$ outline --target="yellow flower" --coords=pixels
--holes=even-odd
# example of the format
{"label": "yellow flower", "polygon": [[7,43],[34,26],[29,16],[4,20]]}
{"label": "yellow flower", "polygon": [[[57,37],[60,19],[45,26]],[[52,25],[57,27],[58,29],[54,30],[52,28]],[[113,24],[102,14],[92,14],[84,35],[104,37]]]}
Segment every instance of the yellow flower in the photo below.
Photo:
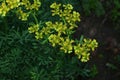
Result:
{"label": "yellow flower", "polygon": [[71,12],[72,12],[73,6],[70,4],[65,4],[67,5],[63,5],[63,8],[65,9],[61,10],[60,11],[60,15],[58,16],[62,17],[66,17],[70,16]]}
{"label": "yellow flower", "polygon": [[91,48],[93,52],[97,46],[98,48],[98,43],[94,38],[93,41],[91,43]]}
{"label": "yellow flower", "polygon": [[38,10],[41,4],[42,3],[38,0],[34,0],[34,2],[31,6],[31,10],[32,9]]}
{"label": "yellow flower", "polygon": [[80,21],[80,14],[78,12],[74,11],[73,12],[72,18],[73,16],[72,20],[75,21],[73,22]]}
{"label": "yellow flower", "polygon": [[78,44],[77,46],[74,46],[74,51],[75,53],[81,61],[82,62],[87,62],[89,59],[90,52],[89,54],[90,49],[82,46],[83,45]]}
{"label": "yellow flower", "polygon": [[73,8],[73,6],[71,4],[67,4],[62,6],[67,10],[68,8],[68,10],[72,10]]}
{"label": "yellow flower", "polygon": [[80,54],[81,53],[80,48],[81,48],[79,43],[76,47],[75,45],[74,48],[75,54]]}
{"label": "yellow flower", "polygon": [[60,13],[60,8],[61,4],[57,4],[56,2],[54,3],[51,5],[50,4],[50,8],[54,9],[52,11],[51,9],[52,15],[52,16],[57,15],[61,14]]}
{"label": "yellow flower", "polygon": [[89,39],[84,39],[84,44],[82,46],[89,48],[93,51],[94,51],[97,46],[98,48],[98,44],[96,40],[94,38],[93,40]]}
{"label": "yellow flower", "polygon": [[19,9],[15,12],[18,14],[19,19],[23,20],[21,21],[26,21],[29,16],[29,13],[27,13],[23,12],[21,8],[17,8]]}
{"label": "yellow flower", "polygon": [[22,0],[21,5],[25,6],[25,7],[28,11],[31,7],[31,4],[29,0]]}
{"label": "yellow flower", "polygon": [[66,53],[71,53],[73,49],[73,45],[71,44],[75,41],[73,40],[71,40],[68,38],[60,44],[61,46],[61,48],[60,49],[64,51]]}
{"label": "yellow flower", "polygon": [[2,16],[6,16],[7,12],[11,9],[5,4],[7,3],[3,2],[0,7],[0,15]]}
{"label": "yellow flower", "polygon": [[26,21],[29,16],[29,13],[25,13],[23,11],[19,17],[19,19],[23,20],[21,21]]}
{"label": "yellow flower", "polygon": [[55,1],[51,6],[50,4],[50,8],[57,9],[59,9],[61,5],[62,4],[57,4]]}
{"label": "yellow flower", "polygon": [[6,2],[9,8],[12,9],[20,6],[21,4],[20,5],[20,0],[16,0],[10,1],[12,0],[6,0]]}
{"label": "yellow flower", "polygon": [[62,33],[66,34],[66,32],[67,26],[65,25],[61,22],[60,23],[56,22],[53,28],[58,32],[58,35],[61,35]]}
{"label": "yellow flower", "polygon": [[53,34],[51,34],[48,39],[49,41],[52,45],[54,47],[60,43],[62,43],[60,42],[64,39],[63,38],[57,35]]}
{"label": "yellow flower", "polygon": [[49,30],[52,30],[48,27],[43,27],[41,30],[41,32],[45,35],[50,35],[48,34],[52,32]]}
{"label": "yellow flower", "polygon": [[30,33],[34,33],[38,32],[39,28],[39,24],[35,24],[37,25],[34,25],[28,28],[29,32]]}
{"label": "yellow flower", "polygon": [[59,15],[60,13],[59,9],[55,9],[57,10],[51,10],[52,14],[52,16]]}
{"label": "yellow flower", "polygon": [[81,59],[81,62],[87,62],[89,59],[90,53],[86,53],[88,54],[84,54]]}
{"label": "yellow flower", "polygon": [[29,0],[22,0],[21,5],[22,3],[23,7],[24,5],[27,10],[34,10],[32,9],[37,10],[38,10],[41,5],[41,2],[38,0],[34,0],[33,4],[31,4]]}
{"label": "yellow flower", "polygon": [[44,24],[46,24],[46,27],[50,28],[48,29],[53,29],[54,28],[54,24],[50,21],[48,21]]}
{"label": "yellow flower", "polygon": [[37,39],[42,39],[43,37],[43,33],[39,32],[34,33],[36,34],[35,37]]}

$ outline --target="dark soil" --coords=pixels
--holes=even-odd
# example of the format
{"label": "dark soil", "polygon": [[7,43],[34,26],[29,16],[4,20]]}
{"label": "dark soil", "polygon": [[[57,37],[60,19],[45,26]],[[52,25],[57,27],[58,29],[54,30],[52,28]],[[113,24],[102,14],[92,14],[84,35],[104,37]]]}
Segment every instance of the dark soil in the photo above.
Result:
{"label": "dark soil", "polygon": [[119,39],[120,41],[119,34],[120,36],[119,32],[118,34],[119,30],[115,30],[115,28],[112,24],[111,21],[110,21],[103,16],[103,18],[99,18],[93,15],[94,16],[84,17],[82,18],[79,27],[76,32],[75,37],[78,38],[79,38],[81,34],[85,36],[85,37],[94,38],[99,42],[99,46],[96,51],[92,53],[92,55],[91,60],[87,63],[91,65],[90,66],[94,64],[96,65],[98,72],[98,74],[93,78],[88,80],[120,80],[120,69],[111,69],[113,68],[109,67],[109,64],[113,64],[118,66],[115,67],[120,67],[120,65],[117,65],[118,64],[115,60],[114,58],[118,55],[120,54],[120,43]]}

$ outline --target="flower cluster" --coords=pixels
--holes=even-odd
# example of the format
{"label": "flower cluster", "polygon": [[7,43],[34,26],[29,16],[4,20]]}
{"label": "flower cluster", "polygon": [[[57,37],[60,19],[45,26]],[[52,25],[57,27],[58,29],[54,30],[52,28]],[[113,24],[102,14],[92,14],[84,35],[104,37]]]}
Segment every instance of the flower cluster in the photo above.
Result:
{"label": "flower cluster", "polygon": [[0,6],[0,15],[2,16],[6,16],[7,13],[11,10],[15,9],[15,11],[19,17],[19,19],[23,20],[27,20],[28,17],[32,9],[33,10],[38,10],[39,6],[40,8],[41,2],[38,0],[33,0],[33,1],[32,5],[29,0],[11,0],[13,1],[9,0],[3,0],[3,1]]}
{"label": "flower cluster", "polygon": [[88,53],[92,50],[93,52],[95,48],[98,47],[98,44],[94,38],[94,40],[88,39],[84,39],[82,44],[80,44],[80,43],[74,46],[74,50],[76,55],[77,55],[79,59],[81,59],[82,62],[86,62],[90,59],[89,58],[90,53]]}
{"label": "flower cluster", "polygon": [[49,21],[45,23],[45,26],[40,29],[38,28],[42,25],[39,25],[37,24],[30,27],[28,29],[30,33],[35,33],[35,38],[38,39],[42,39],[46,37],[46,35],[49,42],[50,42],[53,47],[58,46],[60,47],[60,50],[64,51],[66,53],[70,53],[74,52],[82,62],[87,62],[89,59],[90,52],[91,50],[94,51],[94,49],[98,46],[98,42],[97,44],[96,40],[86,39],[83,40],[83,43],[81,43],[77,44],[75,40],[71,39],[70,37],[75,28],[77,27],[76,22],[79,21],[80,21],[80,14],[78,12],[74,11],[73,10],[73,6],[70,4],[63,5],[55,3],[54,3],[49,7],[52,8],[51,13],[52,11],[52,16],[59,16],[60,20],[55,22]]}
{"label": "flower cluster", "polygon": [[39,27],[38,23],[37,25],[34,25],[28,28],[28,29],[30,33],[34,33],[38,32],[39,28]]}
{"label": "flower cluster", "polygon": [[61,6],[61,4],[54,3],[49,7],[52,8],[51,13],[52,11],[52,16],[58,15],[64,22],[65,24],[69,25],[69,29],[73,29],[73,28],[77,27],[76,22],[79,21],[80,21],[80,16],[79,12],[73,11],[73,6],[70,4],[68,4]]}

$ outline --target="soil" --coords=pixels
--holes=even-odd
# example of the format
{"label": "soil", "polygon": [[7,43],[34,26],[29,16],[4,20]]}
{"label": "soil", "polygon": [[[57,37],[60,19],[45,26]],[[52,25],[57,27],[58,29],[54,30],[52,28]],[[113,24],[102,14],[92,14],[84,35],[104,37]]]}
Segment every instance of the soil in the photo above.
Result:
{"label": "soil", "polygon": [[[96,50],[94,53],[93,51],[90,61],[87,63],[91,65],[90,66],[94,64],[96,65],[98,72],[98,74],[93,78],[88,80],[120,80],[120,69],[115,69],[110,68],[110,66],[108,65],[112,64],[116,65],[118,64],[115,60],[114,58],[118,55],[120,55],[120,40],[119,35],[120,35],[118,30],[116,31],[114,26],[112,25],[111,21],[107,19],[107,18],[103,16],[104,17],[99,18],[93,15],[92,16],[84,17],[81,18],[81,21],[79,26],[75,34],[75,37],[78,38],[81,36],[79,35],[84,35],[85,37],[94,38],[98,41],[99,45],[99,46]],[[120,66],[120,65],[116,66],[119,68]]]}

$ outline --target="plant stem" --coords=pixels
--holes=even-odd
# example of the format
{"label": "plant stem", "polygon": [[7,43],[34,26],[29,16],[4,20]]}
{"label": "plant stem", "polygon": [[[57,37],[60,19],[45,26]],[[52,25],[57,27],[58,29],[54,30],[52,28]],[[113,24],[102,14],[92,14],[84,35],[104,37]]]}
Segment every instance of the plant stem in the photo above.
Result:
{"label": "plant stem", "polygon": [[66,23],[66,22],[63,16],[62,19],[64,23],[65,25]]}
{"label": "plant stem", "polygon": [[38,24],[38,20],[36,16],[35,17],[35,13],[32,13],[33,17],[35,20],[36,24]]}

